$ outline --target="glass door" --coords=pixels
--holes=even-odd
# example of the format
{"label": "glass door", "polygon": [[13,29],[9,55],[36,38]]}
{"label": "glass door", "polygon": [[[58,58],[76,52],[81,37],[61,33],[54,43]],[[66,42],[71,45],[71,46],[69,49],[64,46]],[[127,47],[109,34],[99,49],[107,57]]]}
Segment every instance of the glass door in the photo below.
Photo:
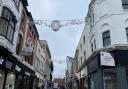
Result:
{"label": "glass door", "polygon": [[4,71],[0,70],[0,89],[3,89],[3,85],[4,81],[5,73]]}
{"label": "glass door", "polygon": [[98,85],[98,81],[96,73],[94,73],[90,75],[89,84],[90,82],[90,89],[99,89]]}
{"label": "glass door", "polygon": [[103,72],[104,85],[104,89],[117,89],[117,78],[115,69],[104,69]]}
{"label": "glass door", "polygon": [[8,72],[6,81],[5,85],[5,89],[14,89],[15,81],[15,74],[13,73],[9,73]]}

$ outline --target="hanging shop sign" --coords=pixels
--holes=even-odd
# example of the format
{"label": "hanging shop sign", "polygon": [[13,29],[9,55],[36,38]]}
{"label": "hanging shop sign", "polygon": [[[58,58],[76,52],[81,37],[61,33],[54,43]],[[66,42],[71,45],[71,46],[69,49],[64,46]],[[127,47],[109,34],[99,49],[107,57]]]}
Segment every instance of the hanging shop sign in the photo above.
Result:
{"label": "hanging shop sign", "polygon": [[15,71],[16,69],[19,73],[21,70],[21,69],[17,64],[15,67]]}
{"label": "hanging shop sign", "polygon": [[100,59],[102,67],[103,66],[115,66],[115,62],[114,59],[110,53],[105,52],[101,52],[100,55]]}
{"label": "hanging shop sign", "polygon": [[33,47],[29,46],[25,46],[27,47],[24,47],[22,51],[22,55],[29,56],[31,56],[32,55]]}

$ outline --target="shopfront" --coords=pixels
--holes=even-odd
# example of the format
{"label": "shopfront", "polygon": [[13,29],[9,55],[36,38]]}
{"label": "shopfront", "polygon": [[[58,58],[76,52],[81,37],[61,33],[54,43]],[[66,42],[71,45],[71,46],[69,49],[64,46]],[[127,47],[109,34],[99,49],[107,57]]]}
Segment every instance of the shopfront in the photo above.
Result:
{"label": "shopfront", "polygon": [[[0,51],[1,49],[0,54],[0,89],[14,89],[15,82],[15,78],[14,65],[14,60],[12,56],[9,51],[8,51],[2,47],[0,47]],[[5,51],[2,51],[3,50]]]}
{"label": "shopfront", "polygon": [[26,66],[19,62],[17,62],[15,66],[16,75],[15,88],[16,89],[33,89],[34,85],[35,72]]}
{"label": "shopfront", "polygon": [[103,52],[98,52],[91,60],[87,65],[88,69],[88,85],[89,89],[128,89],[128,59],[127,61],[128,57],[128,51],[126,50],[115,50],[111,51]]}
{"label": "shopfront", "polygon": [[43,86],[44,88],[43,82],[44,78],[42,74],[38,72],[36,72],[35,76],[36,74],[35,86],[36,87],[40,87],[38,88],[42,89]]}
{"label": "shopfront", "polygon": [[0,47],[0,89],[33,89],[33,85],[35,76],[35,74],[34,70],[33,70],[26,66],[22,63],[18,61],[17,60],[7,49],[1,46]]}
{"label": "shopfront", "polygon": [[0,89],[3,89],[4,81],[5,75],[5,71],[4,71],[0,69]]}

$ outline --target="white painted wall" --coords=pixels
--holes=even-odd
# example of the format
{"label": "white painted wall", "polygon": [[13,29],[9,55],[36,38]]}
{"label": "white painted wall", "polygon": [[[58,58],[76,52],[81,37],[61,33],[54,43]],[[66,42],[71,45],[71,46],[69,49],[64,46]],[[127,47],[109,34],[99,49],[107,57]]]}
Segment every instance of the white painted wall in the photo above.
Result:
{"label": "white painted wall", "polygon": [[[85,56],[84,55],[83,53],[85,49],[86,51],[86,60],[92,53],[91,48],[91,44],[95,38],[96,42],[96,49],[94,50],[98,49],[103,48],[103,46],[102,33],[108,30],[110,31],[111,43],[111,45],[120,44],[128,44],[126,36],[126,33],[125,28],[128,27],[128,11],[124,10],[123,11],[122,4],[121,0],[96,0],[94,4],[92,4],[92,8],[88,10],[94,10],[90,12],[93,12],[94,16],[94,22],[92,28],[91,27],[91,22],[88,17],[87,15],[86,20],[86,21],[84,30],[81,36],[81,38],[78,45],[77,49],[79,50],[78,60],[80,63],[81,57]],[[84,35],[86,40],[85,44],[83,44],[83,39]],[[82,44],[82,49],[80,49],[80,44]],[[85,73],[87,73],[87,70],[85,70]],[[80,72],[84,73],[83,70]],[[81,66],[80,64],[79,62],[79,66]]]}
{"label": "white painted wall", "polygon": [[15,16],[16,16],[16,20],[18,21],[16,25],[16,27],[14,35],[13,44],[12,44],[6,39],[2,36],[0,36],[0,44],[4,46],[5,47],[10,50],[10,52],[14,53],[15,55],[16,51],[16,46],[18,34],[20,22],[21,17],[22,7],[23,7],[21,1],[19,7],[19,8],[18,10],[13,0],[8,0],[10,1],[6,0],[1,0],[0,3],[0,17],[1,15],[1,14],[3,6],[4,6],[10,9]]}

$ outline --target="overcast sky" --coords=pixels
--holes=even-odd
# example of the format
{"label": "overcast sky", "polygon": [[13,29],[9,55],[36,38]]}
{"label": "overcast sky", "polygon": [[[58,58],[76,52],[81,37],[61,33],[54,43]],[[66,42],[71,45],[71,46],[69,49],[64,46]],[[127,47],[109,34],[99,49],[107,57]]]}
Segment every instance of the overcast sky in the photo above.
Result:
{"label": "overcast sky", "polygon": [[[77,47],[78,43],[80,39],[80,37],[84,27],[84,24],[77,26],[69,26],[61,28],[59,31],[55,32],[51,30],[51,28],[44,26],[46,25],[37,26],[38,32],[39,30],[40,39],[43,40],[47,40],[48,42],[49,47],[51,52],[53,63],[54,61],[54,76],[59,75],[64,75],[66,67],[66,56],[69,56],[74,57],[75,51]],[[55,20],[62,20],[79,19],[85,19],[87,13],[88,7],[88,3],[89,5],[90,0],[28,0],[29,6],[29,10],[32,14],[34,19],[42,20],[46,20],[50,21]],[[63,62],[62,64],[58,64],[57,62],[58,60],[62,60]]]}

